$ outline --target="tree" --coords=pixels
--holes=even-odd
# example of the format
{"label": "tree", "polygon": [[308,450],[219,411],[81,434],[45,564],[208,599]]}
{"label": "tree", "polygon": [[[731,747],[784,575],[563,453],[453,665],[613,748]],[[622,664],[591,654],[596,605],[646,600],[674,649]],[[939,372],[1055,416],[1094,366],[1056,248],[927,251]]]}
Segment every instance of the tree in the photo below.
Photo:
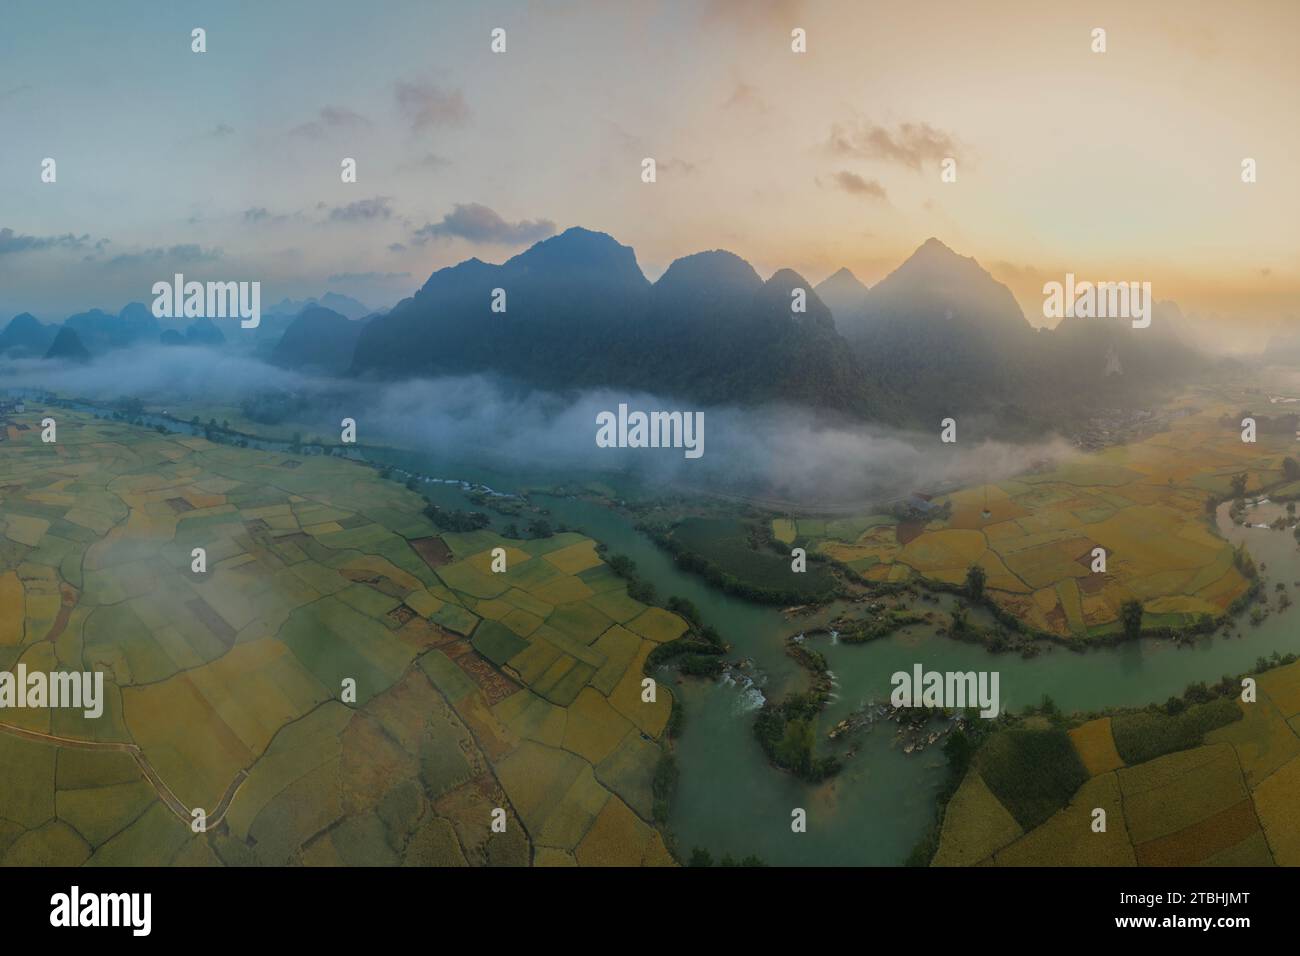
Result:
{"label": "tree", "polygon": [[1130,599],[1121,605],[1121,619],[1126,637],[1133,638],[1140,636],[1144,610],[1141,602],[1135,599]]}
{"label": "tree", "polygon": [[945,755],[954,774],[958,777],[964,776],[976,749],[976,745],[962,729],[958,728],[949,734],[943,748]]}
{"label": "tree", "polygon": [[694,867],[711,867],[713,864],[713,859],[710,852],[706,849],[699,847],[694,848],[688,865]]}
{"label": "tree", "polygon": [[1244,497],[1248,478],[1247,474],[1243,472],[1233,475],[1230,480],[1230,486],[1233,498],[1239,498]]}
{"label": "tree", "polygon": [[972,598],[979,599],[983,597],[986,580],[986,573],[983,568],[978,565],[972,565],[968,570],[966,577],[966,587]]}
{"label": "tree", "polygon": [[1282,464],[1283,475],[1288,479],[1293,481],[1300,479],[1300,463],[1291,457],[1284,457]]}
{"label": "tree", "polygon": [[1249,579],[1254,579],[1257,575],[1257,570],[1252,557],[1243,545],[1238,545],[1234,550],[1233,559],[1234,565],[1243,576]]}

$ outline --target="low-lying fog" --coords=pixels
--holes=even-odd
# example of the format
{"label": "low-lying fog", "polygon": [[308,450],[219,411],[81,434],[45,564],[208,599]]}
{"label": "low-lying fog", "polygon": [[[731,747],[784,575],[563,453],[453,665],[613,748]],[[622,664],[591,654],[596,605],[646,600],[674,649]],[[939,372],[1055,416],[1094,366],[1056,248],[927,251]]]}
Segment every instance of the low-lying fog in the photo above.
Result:
{"label": "low-lying fog", "polygon": [[[747,496],[808,508],[837,509],[877,502],[918,491],[936,491],[1012,476],[1037,461],[1070,454],[1070,447],[1060,440],[1021,445],[971,438],[977,428],[957,415],[957,442],[941,444],[939,421],[932,434],[910,433],[843,419],[824,412],[787,406],[700,408],[643,393],[597,390],[561,394],[521,390],[482,375],[382,383],[308,376],[212,348],[153,346],[111,352],[86,365],[58,365],[45,361],[0,360],[0,387],[48,389],[62,397],[105,402],[134,397],[151,406],[188,401],[237,406],[250,397],[289,393],[304,401],[307,412],[292,417],[322,435],[336,434],[341,417],[356,418],[359,444],[390,444],[433,453],[438,459],[520,470],[631,473],[654,486]],[[598,413],[616,412],[621,402],[634,411],[703,411],[703,455],[689,460],[680,448],[600,448],[596,442]]]}

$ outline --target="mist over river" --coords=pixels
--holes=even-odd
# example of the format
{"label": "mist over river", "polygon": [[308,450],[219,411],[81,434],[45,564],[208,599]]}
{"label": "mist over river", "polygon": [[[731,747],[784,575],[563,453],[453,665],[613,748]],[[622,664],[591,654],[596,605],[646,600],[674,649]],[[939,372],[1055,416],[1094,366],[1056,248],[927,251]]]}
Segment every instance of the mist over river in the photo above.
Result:
{"label": "mist over river", "polygon": [[[940,745],[909,755],[895,742],[893,725],[886,722],[856,733],[842,771],[822,784],[807,784],[769,765],[752,731],[754,711],[762,702],[808,686],[808,674],[785,653],[785,639],[833,619],[835,606],[790,620],[775,608],[753,604],[708,587],[699,577],[685,573],[623,514],[592,501],[533,493],[534,503],[551,511],[551,523],[583,532],[636,562],[639,575],[654,585],[661,597],[680,596],[694,602],[704,622],[715,627],[732,646],[727,662],[748,661],[740,679],[707,680],[662,673],[685,704],[684,731],[674,747],[681,776],[669,824],[684,858],[696,847],[707,848],[714,857],[756,855],[769,864],[900,865],[933,820],[936,794],[947,772]],[[824,634],[807,638],[824,656],[835,679],[835,695],[818,724],[819,746],[826,747],[826,731],[869,701],[888,701],[891,674],[920,664],[928,671],[999,671],[1002,710],[1020,710],[1048,695],[1066,712],[1162,702],[1194,683],[1250,671],[1260,656],[1300,650],[1297,610],[1272,613],[1258,626],[1237,620],[1228,638],[1217,633],[1180,646],[1169,640],[1147,639],[1077,653],[1055,644],[1031,660],[948,639],[928,624],[912,625],[887,638],[860,645],[840,644]],[[486,468],[444,453],[365,447],[349,454],[442,480],[421,482],[421,492],[441,507],[481,510],[468,496],[473,485],[507,494],[566,482],[611,481],[610,475]],[[1217,531],[1234,544],[1246,544],[1269,583],[1300,581],[1300,553],[1291,532],[1233,525],[1224,504],[1216,516]],[[1248,512],[1248,521],[1271,522],[1281,508],[1268,504]],[[790,827],[792,809],[808,811],[807,833],[794,834]],[[146,423],[184,432],[190,425],[148,415]],[[489,511],[492,525],[498,532],[515,520]],[[282,452],[288,443],[259,440],[255,447]],[[949,607],[952,599],[941,595],[939,603],[919,603],[920,610]],[[617,493],[636,494],[637,487],[614,480]]]}

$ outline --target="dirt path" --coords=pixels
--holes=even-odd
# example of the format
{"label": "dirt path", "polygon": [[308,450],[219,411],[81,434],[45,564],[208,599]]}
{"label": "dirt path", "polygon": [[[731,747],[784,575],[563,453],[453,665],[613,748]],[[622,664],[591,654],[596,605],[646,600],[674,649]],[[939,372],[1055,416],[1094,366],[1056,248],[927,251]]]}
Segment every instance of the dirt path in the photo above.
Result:
{"label": "dirt path", "polygon": [[[0,722],[0,732],[24,739],[51,744],[72,749],[107,751],[126,753],[130,755],[147,781],[151,784],[161,801],[181,820],[188,826],[192,823],[191,809],[182,802],[160,776],[138,745],[128,742],[90,741],[64,737],[31,730]],[[240,770],[227,788],[214,813],[210,814],[206,822],[207,829],[213,829],[221,823],[239,789],[249,776],[247,770]]]}

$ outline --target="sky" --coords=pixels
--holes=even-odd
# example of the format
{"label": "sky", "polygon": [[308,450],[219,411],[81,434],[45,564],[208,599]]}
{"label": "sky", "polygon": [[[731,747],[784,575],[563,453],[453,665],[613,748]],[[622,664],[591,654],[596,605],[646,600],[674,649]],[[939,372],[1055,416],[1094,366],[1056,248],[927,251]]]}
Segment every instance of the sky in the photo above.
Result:
{"label": "sky", "polygon": [[[498,262],[571,225],[606,231],[632,248],[651,279],[682,255],[722,247],[748,259],[763,276],[788,266],[816,283],[842,266],[874,284],[932,235],[1008,283],[1030,321],[1042,325],[1042,284],[1072,272],[1081,279],[1151,281],[1154,298],[1230,322],[1300,321],[1300,59],[1293,55],[1300,5],[1292,0],[1094,2],[749,0],[484,2],[432,0],[123,3],[6,0],[0,14],[0,322],[24,309],[53,322],[75,311],[149,300],[151,284],[182,271],[189,280],[261,280],[264,303],[337,291],[382,308],[413,292],[434,270],[472,256]],[[357,183],[340,182],[342,158],[357,160]],[[656,158],[657,182],[641,182],[642,158]],[[193,28],[206,29],[207,53],[191,52]],[[491,30],[506,30],[506,53],[491,52]],[[57,182],[40,181],[44,158],[56,159]],[[1241,161],[1256,160],[1257,182],[1241,182]],[[807,53],[791,51],[793,29],[806,30]],[[943,159],[956,160],[956,182],[940,181]],[[1106,30],[1106,52],[1092,52],[1094,28]]]}

